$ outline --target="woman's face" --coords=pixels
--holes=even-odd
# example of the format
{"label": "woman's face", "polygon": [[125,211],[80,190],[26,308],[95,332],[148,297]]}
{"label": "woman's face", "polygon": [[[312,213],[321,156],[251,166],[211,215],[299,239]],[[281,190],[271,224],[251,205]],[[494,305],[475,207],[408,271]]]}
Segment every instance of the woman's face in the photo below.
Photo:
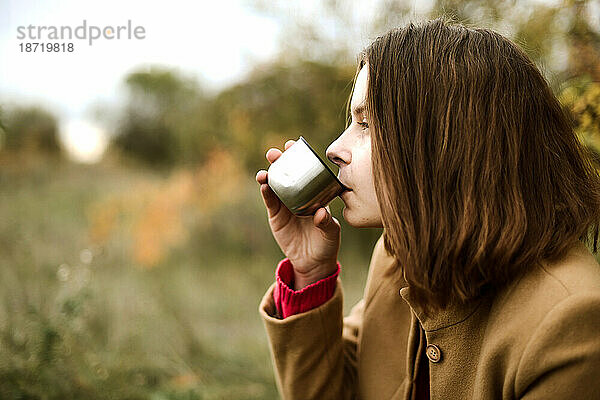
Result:
{"label": "woman's face", "polygon": [[381,215],[373,183],[371,160],[371,141],[366,114],[364,109],[366,96],[368,71],[366,63],[357,76],[351,102],[352,123],[348,127],[328,148],[326,152],[328,159],[339,166],[338,177],[343,184],[352,190],[343,193],[341,197],[345,204],[343,211],[343,218],[353,227],[382,227]]}

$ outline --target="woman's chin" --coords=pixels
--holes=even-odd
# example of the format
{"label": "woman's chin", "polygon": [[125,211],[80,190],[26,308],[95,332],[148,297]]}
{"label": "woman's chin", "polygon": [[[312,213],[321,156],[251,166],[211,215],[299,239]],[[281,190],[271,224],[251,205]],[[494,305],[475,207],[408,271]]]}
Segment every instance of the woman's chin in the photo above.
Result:
{"label": "woman's chin", "polygon": [[382,227],[382,223],[376,219],[371,216],[366,215],[362,215],[354,210],[349,209],[348,207],[344,207],[342,211],[342,215],[345,221],[351,226],[357,228],[371,228]]}

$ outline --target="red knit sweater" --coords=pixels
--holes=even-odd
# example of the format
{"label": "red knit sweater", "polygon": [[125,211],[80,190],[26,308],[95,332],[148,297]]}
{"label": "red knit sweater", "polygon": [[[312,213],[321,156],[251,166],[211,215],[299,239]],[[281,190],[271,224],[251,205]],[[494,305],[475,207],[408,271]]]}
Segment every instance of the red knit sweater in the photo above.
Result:
{"label": "red knit sweater", "polygon": [[284,258],[278,265],[276,271],[276,283],[273,295],[278,313],[281,318],[307,311],[311,309],[319,306],[332,297],[335,290],[337,278],[341,269],[339,262],[337,262],[337,270],[331,275],[301,289],[297,291],[293,290],[294,284],[294,273],[292,265],[288,258]]}

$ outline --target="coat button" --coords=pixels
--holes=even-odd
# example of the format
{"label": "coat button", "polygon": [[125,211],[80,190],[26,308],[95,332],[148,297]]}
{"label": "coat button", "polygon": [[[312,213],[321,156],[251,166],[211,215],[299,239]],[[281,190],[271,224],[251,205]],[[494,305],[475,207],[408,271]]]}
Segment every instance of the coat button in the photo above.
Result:
{"label": "coat button", "polygon": [[442,357],[442,354],[440,349],[436,345],[432,344],[427,346],[426,350],[426,354],[428,358],[431,362],[436,363],[440,361]]}

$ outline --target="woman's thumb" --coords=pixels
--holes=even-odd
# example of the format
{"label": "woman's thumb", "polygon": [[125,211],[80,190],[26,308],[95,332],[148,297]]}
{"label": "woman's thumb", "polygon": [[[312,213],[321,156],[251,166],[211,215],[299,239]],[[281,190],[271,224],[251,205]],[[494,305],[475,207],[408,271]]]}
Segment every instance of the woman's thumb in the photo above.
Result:
{"label": "woman's thumb", "polygon": [[321,208],[315,214],[315,225],[321,230],[325,233],[335,232],[340,227],[336,224],[335,219],[327,209]]}

